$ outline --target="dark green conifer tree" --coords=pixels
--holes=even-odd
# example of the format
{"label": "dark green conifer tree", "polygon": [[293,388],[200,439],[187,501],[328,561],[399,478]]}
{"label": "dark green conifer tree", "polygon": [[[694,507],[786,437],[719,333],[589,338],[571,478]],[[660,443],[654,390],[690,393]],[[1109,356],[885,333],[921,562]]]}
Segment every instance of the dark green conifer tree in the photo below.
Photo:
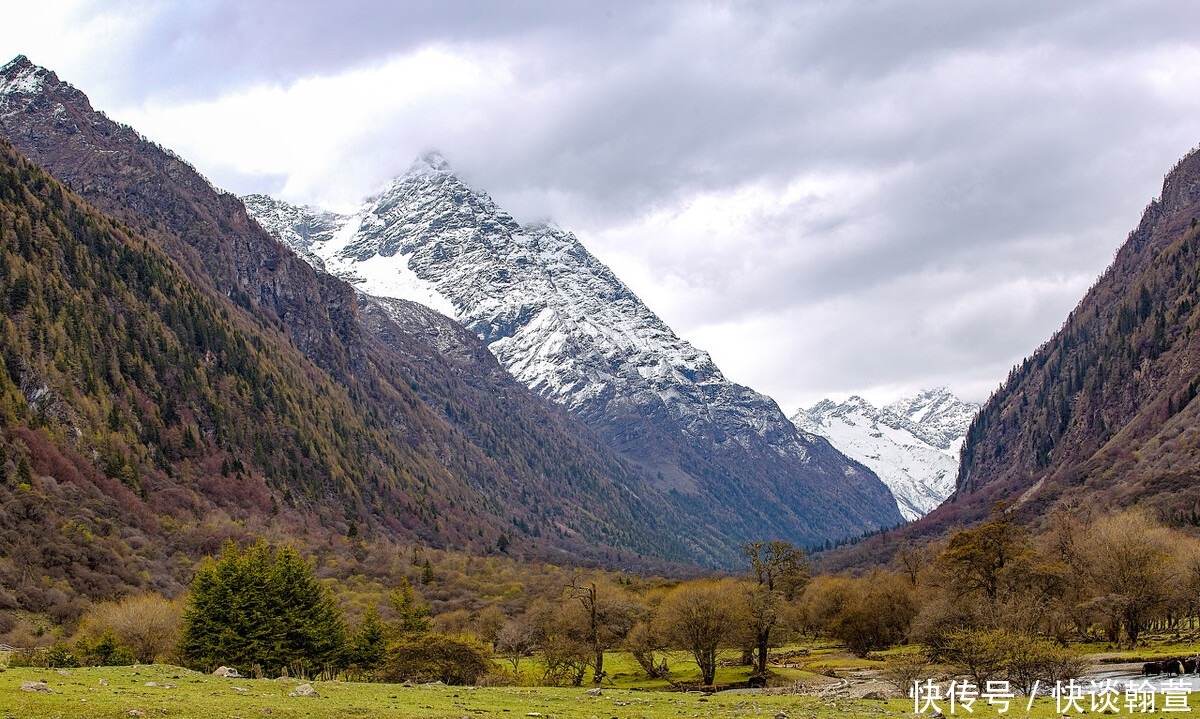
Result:
{"label": "dark green conifer tree", "polygon": [[367,610],[353,635],[348,642],[347,663],[361,672],[372,673],[382,665],[386,650],[387,641],[386,630],[376,607],[372,605]]}
{"label": "dark green conifer tree", "polygon": [[290,546],[276,550],[261,541],[242,552],[230,541],[219,560],[208,559],[202,564],[193,581],[184,617],[179,652],[189,666],[206,670],[225,664],[246,673],[256,669],[268,673],[288,671],[311,676],[327,668],[342,666],[345,632],[341,614],[328,591],[317,582],[313,569]]}
{"label": "dark green conifer tree", "polygon": [[408,578],[402,578],[399,584],[389,595],[389,603],[398,615],[396,629],[401,635],[412,634],[422,634],[428,632],[431,625],[430,608],[416,592]]}

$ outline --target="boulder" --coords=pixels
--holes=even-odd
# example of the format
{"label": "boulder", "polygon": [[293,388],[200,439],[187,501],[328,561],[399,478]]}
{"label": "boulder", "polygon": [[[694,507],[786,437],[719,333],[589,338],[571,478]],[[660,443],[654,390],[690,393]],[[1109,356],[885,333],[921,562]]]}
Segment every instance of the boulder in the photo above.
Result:
{"label": "boulder", "polygon": [[290,697],[319,697],[319,695],[310,683],[306,683],[298,686],[294,691],[289,694]]}
{"label": "boulder", "polygon": [[46,683],[41,681],[25,681],[20,687],[20,691],[33,692],[50,693],[52,691]]}
{"label": "boulder", "polygon": [[213,672],[213,676],[229,678],[241,678],[241,676],[236,669],[231,667],[221,666]]}

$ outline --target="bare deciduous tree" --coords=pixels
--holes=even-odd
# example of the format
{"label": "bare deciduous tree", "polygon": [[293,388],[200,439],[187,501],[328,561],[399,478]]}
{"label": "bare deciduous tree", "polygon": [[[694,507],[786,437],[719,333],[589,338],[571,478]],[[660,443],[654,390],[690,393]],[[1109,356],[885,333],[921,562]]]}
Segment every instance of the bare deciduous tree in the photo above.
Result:
{"label": "bare deciduous tree", "polygon": [[92,608],[85,617],[84,626],[88,632],[98,634],[110,629],[118,640],[132,651],[134,658],[141,663],[152,663],[159,659],[171,657],[178,641],[182,604],[178,601],[171,601],[153,592],[125,598],[119,601],[101,603]]}
{"label": "bare deciduous tree", "polygon": [[1123,629],[1130,644],[1136,643],[1142,631],[1158,609],[1169,599],[1175,578],[1172,556],[1175,541],[1171,531],[1162,527],[1141,512],[1135,510],[1100,519],[1089,529],[1086,544],[1088,576],[1092,586],[1093,604],[1107,614],[1113,624]]}
{"label": "bare deciduous tree", "polygon": [[679,586],[666,595],[659,607],[656,620],[659,628],[671,644],[690,653],[701,672],[703,685],[712,685],[715,678],[718,651],[725,645],[738,627],[746,621],[742,588],[736,580],[699,580]]}
{"label": "bare deciduous tree", "polygon": [[755,583],[747,590],[751,637],[756,651],[755,673],[760,676],[766,676],[768,653],[772,631],[779,622],[781,602],[790,600],[800,591],[811,576],[809,565],[802,551],[787,541],[777,540],[769,542],[752,542],[744,545],[743,550],[750,563]]}

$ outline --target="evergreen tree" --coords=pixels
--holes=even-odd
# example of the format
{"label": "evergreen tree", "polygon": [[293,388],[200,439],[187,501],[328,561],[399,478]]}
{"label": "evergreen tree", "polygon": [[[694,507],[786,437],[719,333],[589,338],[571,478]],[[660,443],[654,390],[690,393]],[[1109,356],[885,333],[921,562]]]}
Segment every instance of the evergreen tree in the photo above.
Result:
{"label": "evergreen tree", "polygon": [[17,472],[16,474],[18,483],[28,485],[32,483],[32,472],[28,457],[21,455],[17,465]]}
{"label": "evergreen tree", "polygon": [[386,632],[377,609],[373,604],[366,612],[353,635],[349,640],[346,659],[348,664],[363,672],[372,672],[381,666],[386,652]]}
{"label": "evergreen tree", "polygon": [[248,672],[257,667],[270,673],[290,666],[293,672],[310,675],[341,664],[345,633],[341,614],[328,591],[316,581],[314,570],[289,546],[276,550],[261,541],[243,552],[230,541],[219,560],[206,559],[195,576],[184,617],[179,650],[187,665],[205,670],[224,664]]}
{"label": "evergreen tree", "polygon": [[389,603],[398,615],[397,630],[400,634],[420,634],[428,632],[431,625],[430,608],[416,592],[409,580],[405,577],[389,595]]}

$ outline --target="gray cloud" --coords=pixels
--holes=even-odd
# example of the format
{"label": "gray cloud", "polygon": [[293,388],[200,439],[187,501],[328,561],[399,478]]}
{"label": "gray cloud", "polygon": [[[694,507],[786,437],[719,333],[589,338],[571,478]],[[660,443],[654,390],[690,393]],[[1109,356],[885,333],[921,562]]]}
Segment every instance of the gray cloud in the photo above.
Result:
{"label": "gray cloud", "polygon": [[[509,2],[254,2],[84,3],[68,36],[82,48],[37,58],[97,98],[147,118],[177,106],[197,107],[266,88],[288,93],[308,81],[374,71],[428,49],[459,58],[479,75],[427,91],[419,105],[379,102],[379,96],[408,88],[362,85],[330,97],[337,110],[320,123],[295,106],[248,133],[313,121],[304,148],[328,147],[329,159],[294,165],[242,164],[218,138],[197,139],[165,122],[155,139],[182,151],[220,185],[239,191],[291,189],[303,201],[366,195],[427,148],[441,148],[466,177],[524,220],[552,216],[612,265],[667,321],[713,354],[731,377],[774,395],[787,410],[828,393],[887,391],[946,382],[980,400],[1020,358],[1046,339],[1108,261],[1174,161],[1198,141],[1200,43],[1191,36],[1200,11],[1192,2],[866,2],[597,3],[527,0]],[[16,41],[0,30],[0,51]]]}

